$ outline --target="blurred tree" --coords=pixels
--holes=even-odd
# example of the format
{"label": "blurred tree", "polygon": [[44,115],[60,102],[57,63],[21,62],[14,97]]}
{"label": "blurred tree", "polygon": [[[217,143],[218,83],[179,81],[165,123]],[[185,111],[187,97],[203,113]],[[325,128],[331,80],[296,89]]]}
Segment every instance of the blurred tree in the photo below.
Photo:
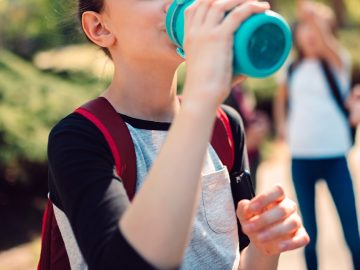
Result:
{"label": "blurred tree", "polygon": [[45,164],[46,160],[46,152],[47,138],[49,131],[54,124],[60,119],[75,108],[87,100],[98,95],[101,90],[105,88],[106,83],[98,80],[85,74],[77,73],[72,75],[65,72],[56,75],[38,70],[28,62],[11,53],[0,49],[0,171],[0,185],[2,180],[13,181],[28,182],[32,180],[32,173],[26,170],[33,164]]}
{"label": "blurred tree", "polygon": [[83,40],[78,30],[76,19],[77,19],[74,5],[75,1],[57,0],[58,1],[46,0],[0,0],[0,27],[1,45],[26,58],[31,58],[37,51],[65,44],[75,43]]}
{"label": "blurred tree", "polygon": [[269,2],[271,6],[271,7],[273,10],[277,10],[277,1],[275,0],[269,0]]}
{"label": "blurred tree", "polygon": [[332,6],[336,16],[338,26],[341,27],[345,26],[346,22],[345,20],[346,16],[346,7],[344,1],[345,0],[331,0],[332,2]]}

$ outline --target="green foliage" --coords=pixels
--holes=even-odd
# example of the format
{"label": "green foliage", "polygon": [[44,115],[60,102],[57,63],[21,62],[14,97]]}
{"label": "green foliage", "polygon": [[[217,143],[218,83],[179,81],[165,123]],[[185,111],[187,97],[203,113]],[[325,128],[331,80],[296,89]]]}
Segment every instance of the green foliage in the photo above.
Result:
{"label": "green foliage", "polygon": [[358,0],[348,0],[346,1],[345,1],[349,19],[349,21],[354,23],[355,24],[360,25],[360,1]]}
{"label": "green foliage", "polygon": [[[358,0],[343,0],[344,5],[345,9],[345,15],[346,25],[359,25],[360,23],[360,1]],[[274,2],[275,9],[286,18],[289,22],[293,22],[294,21],[295,9],[295,5],[296,1],[282,0],[274,0],[269,2]],[[314,1],[321,2],[333,8],[333,4],[334,0],[316,0]]]}
{"label": "green foliage", "polygon": [[354,65],[360,65],[360,46],[359,48],[360,40],[360,26],[356,26],[358,27],[348,28],[340,31],[339,36],[341,42],[349,52],[352,58],[352,61]]}
{"label": "green foliage", "polygon": [[48,49],[52,47],[81,41],[83,38],[79,30],[76,13],[76,9],[74,5],[76,1],[59,0],[55,1],[51,0],[0,0],[0,34],[1,38],[0,42],[3,46],[24,57],[31,58],[33,54],[42,49]]}
{"label": "green foliage", "polygon": [[81,84],[75,76],[67,76],[66,80],[52,74],[47,74],[38,70],[31,65],[12,54],[6,51],[0,51],[0,159],[0,163],[4,165],[22,160],[27,160],[37,162],[42,162],[46,160],[46,152],[47,138],[49,131],[56,121],[70,112],[77,106],[100,93],[105,86],[104,82],[100,82],[91,78],[82,77]]}

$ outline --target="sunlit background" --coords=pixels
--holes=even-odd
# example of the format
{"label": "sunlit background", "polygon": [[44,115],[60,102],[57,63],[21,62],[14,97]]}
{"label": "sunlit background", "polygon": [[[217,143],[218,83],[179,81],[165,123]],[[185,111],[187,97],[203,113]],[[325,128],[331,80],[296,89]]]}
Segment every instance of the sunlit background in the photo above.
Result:
{"label": "sunlit background", "polygon": [[[47,172],[46,149],[48,133],[52,126],[60,119],[87,100],[98,95],[105,88],[111,77],[112,63],[99,49],[89,44],[80,32],[76,11],[76,1],[62,0],[0,0],[0,270],[27,270],[36,268],[40,247],[41,220],[47,194]],[[324,184],[317,185],[318,199],[317,204],[319,228],[319,251],[320,269],[351,269],[350,256],[344,242],[336,211]],[[290,161],[286,145],[275,142],[271,134],[261,150],[263,158],[258,171],[258,192],[275,183],[282,183],[292,198],[296,199],[290,177]],[[341,27],[339,35],[342,44],[350,52],[354,66],[360,65],[360,0],[328,0],[324,2],[333,7]],[[273,99],[279,74],[263,80],[248,79],[245,86],[253,94],[256,106],[271,114]],[[282,255],[279,269],[301,270],[306,268],[301,250]],[[350,155],[349,160],[354,178],[355,189],[359,207],[360,177],[360,152],[355,146]],[[295,2],[290,0],[272,0],[273,8],[280,13],[291,23],[295,12]],[[179,75],[179,89],[181,89],[184,78],[184,67],[180,68]]]}

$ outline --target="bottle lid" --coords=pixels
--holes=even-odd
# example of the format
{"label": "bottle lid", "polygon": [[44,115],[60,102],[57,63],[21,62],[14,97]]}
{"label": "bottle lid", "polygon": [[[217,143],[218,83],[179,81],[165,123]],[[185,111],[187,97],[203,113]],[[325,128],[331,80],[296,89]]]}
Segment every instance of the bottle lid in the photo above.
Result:
{"label": "bottle lid", "polygon": [[289,25],[286,22],[280,15],[272,11],[267,11],[264,13],[256,14],[246,19],[234,36],[234,73],[247,75],[247,76],[260,78],[269,76],[278,70],[284,63],[290,52],[292,45],[291,33]]}

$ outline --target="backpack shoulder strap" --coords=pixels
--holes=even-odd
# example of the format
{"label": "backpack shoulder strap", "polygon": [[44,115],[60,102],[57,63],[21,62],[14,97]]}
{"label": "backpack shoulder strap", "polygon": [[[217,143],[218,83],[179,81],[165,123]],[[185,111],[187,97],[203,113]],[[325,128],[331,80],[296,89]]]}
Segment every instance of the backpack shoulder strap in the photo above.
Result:
{"label": "backpack shoulder strap", "polygon": [[93,123],[103,134],[109,146],[115,162],[116,171],[122,180],[129,199],[132,200],[135,194],[136,180],[136,157],[134,145],[130,133],[126,124],[119,114],[115,110],[108,100],[103,97],[99,97],[81,106],[81,107],[75,110],[75,112],[80,114]]}
{"label": "backpack shoulder strap", "polygon": [[295,63],[297,62],[293,62],[288,66],[287,71],[287,78],[288,82],[289,82],[293,74],[297,64]]}
{"label": "backpack shoulder strap", "polygon": [[[83,116],[94,124],[102,133],[108,144],[115,162],[116,171],[122,180],[129,199],[132,200],[135,194],[136,178],[136,158],[134,145],[129,131],[124,121],[107,100],[103,97],[99,97],[83,105],[74,111]],[[41,252],[37,270],[70,270],[70,264],[64,243],[55,217],[52,203],[49,199],[43,219],[42,230],[42,237]]]}
{"label": "backpack shoulder strap", "polygon": [[346,108],[342,97],[341,94],[339,86],[335,78],[334,74],[326,60],[323,59],[319,62],[321,62],[321,66],[327,82],[331,91],[331,93],[338,107],[345,116],[347,118],[349,114],[349,112],[347,108]]}
{"label": "backpack shoulder strap", "polygon": [[223,164],[227,166],[229,173],[232,169],[234,164],[234,141],[230,124],[228,117],[224,111],[220,106],[217,110],[216,120],[212,136],[211,143],[216,152]]}
{"label": "backpack shoulder strap", "polygon": [[[250,190],[252,191],[252,187],[245,187],[244,183],[245,184],[252,183],[249,178],[247,182],[242,180],[242,176],[247,173],[234,171],[234,163],[239,161],[235,161],[235,147],[233,131],[228,116],[224,110],[220,107],[219,107],[212,137],[211,143],[223,164],[227,166],[229,173],[231,184],[230,182],[234,204],[235,210],[237,207],[237,205],[240,200],[246,198],[251,194],[246,193]],[[237,219],[238,234],[239,242],[239,250],[241,251],[249,245],[250,241],[248,237],[244,234],[242,230],[241,225]],[[245,158],[242,152],[241,154],[242,158],[241,163],[244,159]],[[250,195],[253,197],[254,193]]]}
{"label": "backpack shoulder strap", "polygon": [[[341,95],[339,85],[336,80],[334,74],[326,60],[322,59],[321,62],[321,66],[330,90],[333,97],[338,107],[345,117],[346,118],[348,119],[350,113]],[[354,126],[349,125],[351,139],[353,144],[355,143],[356,135],[356,127]]]}
{"label": "backpack shoulder strap", "polygon": [[37,270],[71,270],[70,262],[66,250],[65,245],[63,240],[56,220],[52,202],[48,199],[47,205],[43,217],[42,223],[41,246],[41,250]]}

